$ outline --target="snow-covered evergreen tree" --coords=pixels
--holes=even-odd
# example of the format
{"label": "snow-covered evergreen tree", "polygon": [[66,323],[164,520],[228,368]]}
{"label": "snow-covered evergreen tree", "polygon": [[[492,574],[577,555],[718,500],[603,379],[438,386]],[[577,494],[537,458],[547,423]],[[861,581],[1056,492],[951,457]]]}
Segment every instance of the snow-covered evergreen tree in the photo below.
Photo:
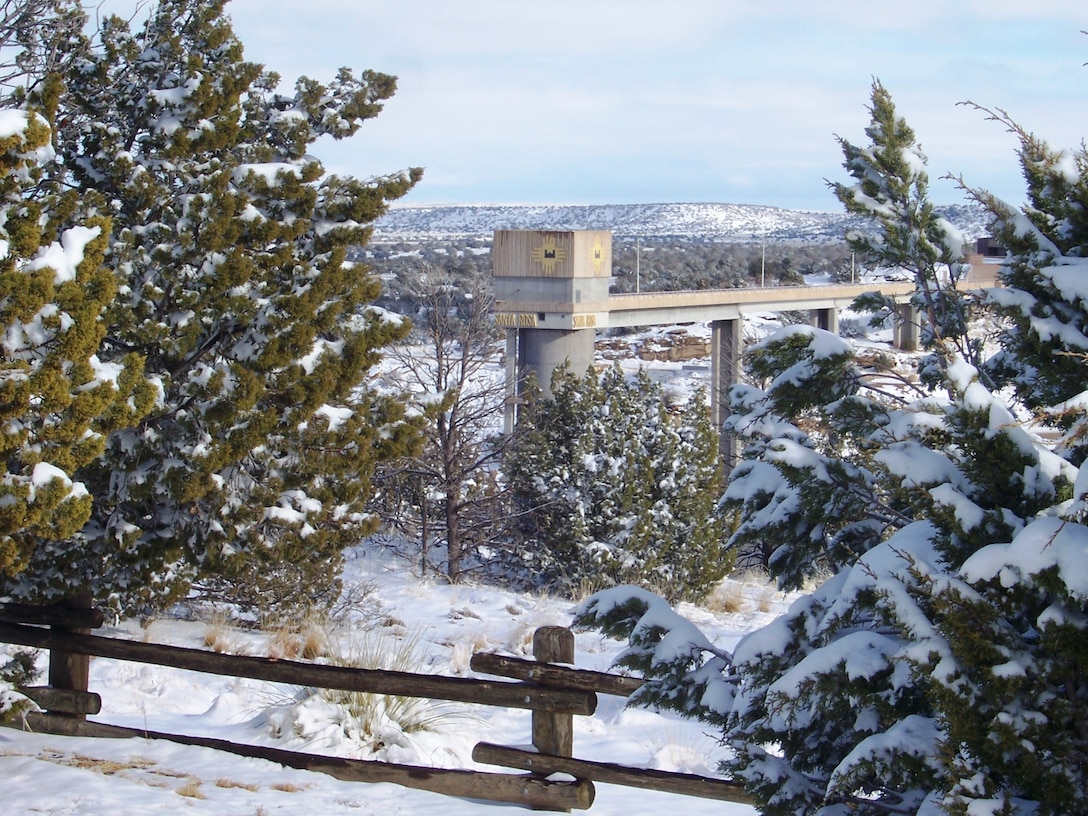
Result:
{"label": "snow-covered evergreen tree", "polygon": [[872,460],[876,447],[870,438],[887,419],[886,408],[864,385],[864,372],[848,342],[808,326],[795,325],[748,349],[746,364],[754,380],[766,383],[765,388],[737,385],[730,394],[731,412],[724,429],[741,441],[741,456],[723,498],[723,506],[734,519],[728,544],[743,564],[755,560],[774,574],[784,589],[799,589],[817,569],[835,573],[880,539],[887,527],[903,517],[891,495],[881,495]]}
{"label": "snow-covered evergreen tree", "polygon": [[731,561],[722,553],[722,530],[715,504],[720,483],[717,444],[701,395],[691,401],[678,418],[669,414],[663,392],[643,371],[631,382],[617,365],[599,377],[591,370],[582,379],[561,368],[553,379],[551,399],[531,398],[518,418],[525,435],[515,446],[508,465],[516,491],[533,509],[533,537],[548,556],[545,568],[561,583],[575,586],[582,581],[606,585],[636,583],[651,587],[673,600],[701,597],[727,572]]}
{"label": "snow-covered evergreen tree", "polygon": [[[679,628],[637,595],[591,598],[579,614],[583,623],[617,627],[631,636],[634,659],[666,686],[654,699],[720,724],[735,756],[725,767],[757,796],[765,814],[1063,814],[1083,811],[1088,800],[1088,738],[1082,726],[1088,705],[1088,527],[1083,526],[1085,483],[1070,458],[1074,445],[1047,446],[1023,418],[1031,415],[994,392],[979,366],[982,347],[969,336],[970,303],[933,273],[935,261],[956,265],[959,239],[926,215],[924,164],[912,135],[879,82],[874,87],[869,147],[842,146],[854,185],[834,187],[850,210],[869,215],[877,230],[854,241],[882,263],[912,270],[929,329],[925,334],[929,356],[919,364],[924,390],[886,395],[865,386],[863,372],[842,342],[813,331],[790,330],[760,346],[756,360],[770,380],[768,389],[734,388],[732,427],[745,437],[747,462],[735,471],[726,496],[744,536],[769,535],[777,544],[769,566],[785,585],[824,580],[774,623],[744,639],[731,656],[703,647],[697,652],[669,643],[673,661],[647,659]],[[1085,171],[1074,184],[1064,162],[1066,186],[1048,184],[1029,220],[987,197],[1011,249],[1005,289],[991,295],[1005,309],[1030,303],[1017,281],[1058,279],[1046,307],[1069,316],[1079,295],[1074,271],[1083,267],[1030,224],[1036,219],[1069,236]],[[1024,331],[1058,327],[1041,308],[1025,308],[1005,336],[1004,371],[1026,363],[1043,370],[1050,363]],[[1078,333],[1053,331],[1057,350],[1084,364]],[[1052,371],[1039,372],[1029,402],[1046,406]],[[1083,402],[1071,395],[1057,409],[1078,414],[1068,425],[1075,435]],[[1036,171],[1034,144],[1025,142],[1022,159]],[[1068,386],[1067,394],[1084,392],[1083,368]]]}
{"label": "snow-covered evergreen tree", "polygon": [[[946,801],[951,814],[970,814],[996,803],[1014,812],[1069,813],[1088,809],[1088,601],[1088,531],[1085,498],[1088,491],[1085,430],[1088,426],[1088,314],[1085,310],[1088,274],[1088,154],[1083,144],[1075,150],[1056,150],[1012,121],[1001,111],[993,115],[1020,138],[1019,159],[1027,184],[1027,203],[1021,212],[984,191],[969,192],[992,213],[992,231],[1009,251],[999,276],[1002,286],[989,291],[988,300],[1008,322],[1001,336],[1002,351],[986,362],[996,381],[1011,384],[1033,424],[1059,430],[1053,450],[1061,467],[1080,466],[1072,491],[1060,490],[1023,528],[980,549],[966,560],[958,573],[968,586],[951,585],[939,598],[944,605],[937,621],[961,662],[962,680],[943,689],[938,704],[954,742],[967,745],[951,761],[956,783]],[[1023,471],[1023,493],[1038,493],[1034,472]]]}
{"label": "snow-covered evergreen tree", "polygon": [[191,579],[244,603],[314,602],[333,591],[341,548],[371,527],[363,506],[376,460],[403,450],[406,435],[399,402],[360,387],[380,348],[405,334],[405,322],[369,307],[380,287],[363,266],[347,261],[347,249],[367,242],[370,223],[419,179],[418,170],[366,181],[327,175],[308,149],[321,137],[347,138],[377,113],[396,87],[393,77],[368,71],[360,77],[345,69],[328,85],[304,77],[282,94],[277,76],[246,60],[220,0],[160,0],[137,31],[118,18],[105,19],[97,41],[83,45],[86,56],[65,78],[54,175],[83,192],[83,209],[111,222],[104,257],[120,278],[100,359],[108,366],[132,354],[141,354],[161,394],[156,410],[134,429],[110,435],[105,453],[78,473],[93,497],[93,516],[77,535],[41,551],[14,590],[24,595],[60,592],[77,582],[119,606],[164,602],[186,590]]}
{"label": "snow-covered evergreen tree", "polygon": [[[962,236],[947,220],[938,214],[928,196],[927,159],[910,126],[896,112],[890,95],[879,81],[874,81],[869,109],[872,119],[866,132],[871,144],[861,147],[839,138],[845,156],[844,167],[854,179],[854,184],[834,183],[830,185],[847,212],[864,217],[874,226],[847,234],[851,249],[876,267],[902,270],[911,275],[917,287],[912,303],[925,319],[922,324],[923,343],[937,355],[922,370],[941,369],[943,356],[954,353],[977,366],[982,344],[968,334],[969,302],[955,286],[964,274]],[[894,306],[875,293],[862,300],[867,307]]]}
{"label": "snow-covered evergreen tree", "polygon": [[[43,184],[44,167],[55,157],[51,142],[59,76],[49,72],[11,91],[0,111],[0,416],[0,459],[5,464],[0,479],[0,578],[14,578],[52,540],[70,537],[86,523],[91,511],[91,495],[76,473],[101,453],[108,433],[136,422],[151,408],[155,393],[142,377],[142,361],[134,354],[106,361],[97,356],[106,330],[104,315],[117,290],[113,275],[102,263],[111,222],[102,218],[78,219],[76,197]],[[6,39],[17,40],[43,33],[9,6],[8,17],[0,21]],[[11,33],[7,27],[21,22],[32,27]]]}
{"label": "snow-covered evergreen tree", "polygon": [[[1002,111],[990,114],[1020,138],[1020,161],[1027,184],[1027,204],[1021,212],[983,191],[970,191],[994,216],[994,235],[1010,254],[999,276],[1004,287],[992,291],[988,298],[1011,323],[1001,338],[1005,351],[987,362],[997,381],[1011,383],[1022,401],[1030,408],[1041,411],[1040,421],[1069,430],[1083,414],[1076,398],[1082,393],[1088,345],[1088,317],[1083,280],[1088,249],[1088,153],[1083,146],[1076,150],[1056,150],[1015,123]],[[1063,444],[1076,446],[1082,452],[1072,455],[1078,465],[1086,456],[1082,432],[1067,437]]]}

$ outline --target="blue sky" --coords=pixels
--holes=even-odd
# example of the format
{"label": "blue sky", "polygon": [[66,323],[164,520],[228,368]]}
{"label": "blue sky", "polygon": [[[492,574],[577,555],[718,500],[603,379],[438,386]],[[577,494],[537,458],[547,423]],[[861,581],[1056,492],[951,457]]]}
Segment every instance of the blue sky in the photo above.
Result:
{"label": "blue sky", "polygon": [[845,180],[836,134],[863,144],[871,79],[880,78],[917,134],[930,160],[933,196],[940,204],[961,201],[959,190],[937,178],[952,171],[1018,205],[1024,197],[1012,136],[982,113],[958,104],[967,100],[1007,110],[1017,121],[1058,147],[1077,147],[1088,134],[1088,2],[1081,0],[551,0],[234,0],[227,6],[248,56],[292,80],[301,73],[328,80],[341,65],[398,75],[398,92],[383,113],[350,142],[315,149],[330,170],[365,177],[419,164],[427,173],[406,203],[590,203],[725,202],[837,211],[824,179]]}

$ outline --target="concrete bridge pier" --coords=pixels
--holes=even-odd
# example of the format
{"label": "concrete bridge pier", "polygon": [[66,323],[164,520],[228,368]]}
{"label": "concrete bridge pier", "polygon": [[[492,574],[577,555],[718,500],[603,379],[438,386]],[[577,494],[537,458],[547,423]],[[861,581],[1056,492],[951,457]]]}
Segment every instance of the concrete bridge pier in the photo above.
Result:
{"label": "concrete bridge pier", "polygon": [[811,309],[808,315],[810,315],[809,322],[811,326],[836,334],[838,334],[838,309],[835,307]]}
{"label": "concrete bridge pier", "polygon": [[508,436],[513,433],[517,419],[517,407],[519,402],[518,357],[518,337],[519,331],[515,328],[507,328],[506,333],[506,348],[504,357],[505,369],[504,392],[504,433]]}
{"label": "concrete bridge pier", "polygon": [[596,331],[592,328],[574,330],[521,330],[518,344],[519,372],[523,379],[531,372],[535,374],[543,394],[547,397],[551,397],[551,378],[554,370],[567,363],[574,374],[580,377],[594,364]]}
{"label": "concrete bridge pier", "polygon": [[[728,391],[731,386],[739,382],[741,377],[741,357],[743,349],[743,339],[742,335],[743,317],[711,321],[711,344],[712,348],[710,402],[712,426],[720,432],[724,422],[729,414]],[[737,456],[736,443],[732,435],[722,433],[720,437],[720,451],[726,472],[731,469]]]}
{"label": "concrete bridge pier", "polygon": [[895,322],[894,337],[894,346],[900,350],[909,351],[914,351],[918,349],[920,341],[921,316],[912,304],[908,302],[899,304],[897,318]]}
{"label": "concrete bridge pier", "polygon": [[508,328],[507,332],[505,361],[506,367],[506,406],[504,414],[504,423],[506,434],[512,433],[517,420],[517,407],[520,395],[520,387],[530,373],[534,374],[544,396],[551,397],[551,380],[554,370],[567,363],[574,374],[580,376],[594,364],[596,332],[594,328],[571,330],[526,329]]}

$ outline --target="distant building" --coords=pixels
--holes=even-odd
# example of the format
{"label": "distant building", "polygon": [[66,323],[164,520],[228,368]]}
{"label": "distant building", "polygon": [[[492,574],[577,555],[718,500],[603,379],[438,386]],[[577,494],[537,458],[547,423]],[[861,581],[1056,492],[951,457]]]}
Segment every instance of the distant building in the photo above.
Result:
{"label": "distant building", "polygon": [[965,252],[965,261],[969,268],[966,280],[967,283],[976,283],[982,285],[991,285],[996,283],[997,273],[997,268],[1006,257],[1006,249],[991,237],[977,238],[975,252]]}
{"label": "distant building", "polygon": [[1005,247],[1001,245],[992,237],[983,237],[976,240],[976,253],[987,258],[1004,258],[1007,252]]}

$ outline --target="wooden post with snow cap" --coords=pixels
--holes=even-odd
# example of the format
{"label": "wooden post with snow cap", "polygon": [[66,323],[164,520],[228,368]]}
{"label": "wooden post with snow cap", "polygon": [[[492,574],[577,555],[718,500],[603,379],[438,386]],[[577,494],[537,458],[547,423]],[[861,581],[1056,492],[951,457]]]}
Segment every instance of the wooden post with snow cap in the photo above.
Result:
{"label": "wooden post with snow cap", "polygon": [[[539,753],[562,757],[573,757],[573,714],[535,710],[532,714],[532,744]],[[534,658],[539,662],[573,664],[575,657],[575,639],[571,630],[560,626],[539,627],[534,633],[533,644]],[[571,812],[566,807],[561,812]]]}

